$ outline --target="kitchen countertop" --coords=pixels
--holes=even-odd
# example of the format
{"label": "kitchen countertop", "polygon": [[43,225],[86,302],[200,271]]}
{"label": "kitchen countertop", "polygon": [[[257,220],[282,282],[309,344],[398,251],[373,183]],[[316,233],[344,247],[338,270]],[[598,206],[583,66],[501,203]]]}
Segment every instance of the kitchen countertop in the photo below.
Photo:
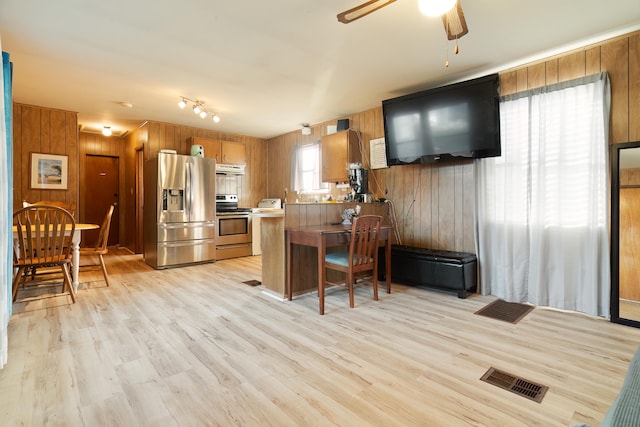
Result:
{"label": "kitchen countertop", "polygon": [[284,217],[284,209],[266,208],[257,208],[253,210],[252,214],[253,216],[264,217]]}

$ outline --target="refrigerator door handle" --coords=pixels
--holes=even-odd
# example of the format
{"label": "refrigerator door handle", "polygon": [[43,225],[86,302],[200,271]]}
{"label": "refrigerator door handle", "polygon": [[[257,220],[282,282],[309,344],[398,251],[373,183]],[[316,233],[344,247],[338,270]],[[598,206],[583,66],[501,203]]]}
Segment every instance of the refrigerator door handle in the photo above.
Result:
{"label": "refrigerator door handle", "polygon": [[185,208],[187,212],[187,220],[190,221],[192,220],[192,193],[191,195],[192,189],[192,181],[191,183],[192,175],[191,164],[188,160],[185,165],[185,175],[186,173],[185,190],[186,195],[185,198]]}

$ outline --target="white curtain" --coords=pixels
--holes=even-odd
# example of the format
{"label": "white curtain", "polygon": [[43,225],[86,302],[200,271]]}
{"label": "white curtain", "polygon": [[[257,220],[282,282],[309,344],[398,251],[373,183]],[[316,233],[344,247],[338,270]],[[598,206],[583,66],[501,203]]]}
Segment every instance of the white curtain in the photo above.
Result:
{"label": "white curtain", "polygon": [[474,163],[476,178],[476,238],[482,294],[491,294],[511,302],[527,302],[537,305],[578,311],[599,316],[609,316],[610,269],[609,264],[609,206],[608,131],[610,96],[609,80],[606,72],[596,75],[534,90],[503,97],[500,102],[500,116],[502,151],[501,157],[478,160]]}
{"label": "white curtain", "polygon": [[2,68],[0,72],[0,165],[0,222],[1,229],[0,236],[0,273],[2,286],[0,290],[0,369],[7,363],[8,337],[7,330],[11,309],[12,247],[12,233],[11,229],[12,219],[11,192],[12,178],[11,125],[11,66],[8,53],[2,52],[2,46],[0,39],[0,50],[2,58]]}

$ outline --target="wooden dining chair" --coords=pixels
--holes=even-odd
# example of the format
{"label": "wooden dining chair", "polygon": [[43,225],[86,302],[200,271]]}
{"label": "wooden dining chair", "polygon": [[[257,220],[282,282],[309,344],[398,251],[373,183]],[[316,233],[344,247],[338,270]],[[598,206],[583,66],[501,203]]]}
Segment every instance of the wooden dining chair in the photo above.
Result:
{"label": "wooden dining chair", "polygon": [[70,212],[59,207],[42,205],[34,205],[19,209],[13,215],[13,222],[16,229],[14,236],[14,260],[13,265],[15,272],[13,279],[13,301],[16,300],[20,283],[24,287],[28,273],[38,268],[53,267],[60,267],[63,274],[63,292],[68,292],[75,304],[75,291],[72,286],[69,269],[72,259],[72,238],[75,231],[75,221]]}
{"label": "wooden dining chair", "polygon": [[[372,278],[374,300],[378,300],[378,248],[382,218],[378,215],[365,215],[355,217],[352,227],[348,252],[338,252],[325,254],[325,268],[339,271],[345,273],[345,283],[341,283],[325,280],[325,283],[331,285],[341,285],[347,287],[349,291],[349,297],[350,307],[354,308],[354,287],[356,276],[360,276],[364,273],[371,272]],[[318,296],[324,300],[324,291]]]}
{"label": "wooden dining chair", "polygon": [[[54,206],[62,208],[70,212],[75,219],[75,214],[76,206],[75,202],[67,203],[62,201],[52,200],[44,200],[33,202],[29,202],[23,199],[22,205],[23,207],[34,206]],[[34,280],[37,272],[34,266],[27,271],[30,275],[33,281]]]}
{"label": "wooden dining chair", "polygon": [[84,248],[80,248],[80,257],[98,257],[98,264],[92,264],[82,265],[82,267],[94,265],[100,265],[102,270],[106,285],[109,286],[109,280],[103,256],[108,253],[108,243],[110,227],[115,205],[110,205],[105,216],[101,227],[99,236],[97,241],[95,247]]}
{"label": "wooden dining chair", "polygon": [[32,202],[25,201],[22,202],[23,207],[40,205],[53,206],[60,207],[68,211],[75,217],[76,203],[74,202],[68,203],[61,201],[53,201],[55,200],[47,201],[47,200]]}

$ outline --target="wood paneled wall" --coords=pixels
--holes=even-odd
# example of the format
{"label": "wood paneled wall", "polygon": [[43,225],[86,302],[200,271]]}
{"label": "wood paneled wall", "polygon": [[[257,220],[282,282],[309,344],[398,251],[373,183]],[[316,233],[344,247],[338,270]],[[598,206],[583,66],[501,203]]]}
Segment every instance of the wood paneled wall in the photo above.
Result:
{"label": "wood paneled wall", "polygon": [[179,154],[189,155],[191,147],[187,140],[191,137],[199,137],[244,143],[246,147],[247,161],[246,173],[242,178],[242,194],[239,194],[239,203],[248,206],[256,206],[259,200],[266,197],[267,181],[267,166],[264,161],[267,150],[265,140],[249,136],[226,133],[213,130],[182,126],[165,123],[148,121],[128,137],[127,149],[129,153],[140,145],[144,145],[145,160],[155,157],[161,149],[173,149]]}
{"label": "wood paneled wall", "polygon": [[[79,199],[78,186],[78,138],[77,113],[73,112],[14,103],[13,108],[13,156],[14,160],[13,171],[13,210],[22,208],[22,201],[54,200],[76,205]],[[41,153],[68,156],[68,190],[43,190],[30,188],[31,153]]]}
{"label": "wood paneled wall", "polygon": [[611,105],[610,144],[621,143],[640,140],[640,31],[581,49],[564,55],[558,56],[523,67],[505,71],[500,74],[501,94],[504,95],[590,75],[606,71],[610,77],[611,87]]}
{"label": "wood paneled wall", "polygon": [[127,203],[123,210],[125,215],[123,224],[128,230],[123,231],[128,235],[123,244],[131,250],[135,250],[135,198],[133,193],[135,188],[135,164],[136,150],[143,149],[145,161],[154,157],[161,149],[173,149],[179,154],[190,155],[190,146],[187,140],[191,137],[199,137],[236,142],[244,143],[246,147],[247,162],[246,173],[239,180],[240,184],[239,195],[239,205],[250,207],[257,206],[258,201],[267,196],[268,169],[266,160],[267,156],[267,146],[264,139],[247,136],[220,132],[214,130],[175,125],[166,123],[149,121],[144,123],[127,137],[126,148],[126,164],[125,183],[127,191]]}
{"label": "wood paneled wall", "polygon": [[[396,226],[403,244],[451,250],[475,252],[473,229],[473,202],[474,196],[473,165],[471,161],[461,161],[450,164],[396,166],[369,172],[369,188],[378,197],[388,198],[395,209]],[[312,125],[312,135],[302,136],[299,129],[265,141],[259,138],[155,122],[146,122],[126,138],[124,182],[126,187],[121,200],[123,215],[120,244],[133,249],[135,230],[130,228],[135,222],[135,200],[131,190],[135,187],[135,150],[144,146],[144,158],[150,158],[161,149],[173,149],[182,154],[189,154],[187,138],[194,136],[246,143],[247,149],[247,173],[242,180],[242,205],[253,206],[263,197],[284,197],[284,190],[290,187],[290,163],[294,147],[298,144],[316,141],[326,134],[327,125],[336,125],[337,119]],[[19,104],[14,104],[14,206],[18,208],[23,200],[49,199],[80,203],[82,199],[79,189],[79,158],[77,113]],[[609,72],[612,87],[611,144],[640,140],[640,31],[500,73],[502,95],[567,80],[603,71]],[[69,156],[69,190],[30,190],[28,181],[31,152],[49,153]],[[369,155],[369,139],[384,137],[381,106],[348,117],[352,128],[360,132],[366,168]]]}
{"label": "wood paneled wall", "polygon": [[[396,226],[403,244],[452,250],[474,252],[473,223],[473,182],[472,165],[470,161],[461,161],[453,163],[438,165],[407,165],[369,171],[369,188],[376,198],[386,198],[392,202],[392,215],[396,220]],[[290,160],[296,145],[312,142],[320,139],[326,132],[328,125],[336,125],[337,119],[312,126],[312,135],[303,136],[299,130],[268,140],[268,161],[271,166],[268,187],[268,197],[283,197],[284,189],[290,187]],[[381,106],[347,117],[350,121],[350,127],[360,133],[364,167],[369,168],[369,140],[385,136]]]}
{"label": "wood paneled wall", "polygon": [[[369,174],[369,188],[378,197],[388,198],[394,203],[397,222],[396,226],[403,244],[457,251],[475,252],[473,215],[474,195],[473,161],[461,161],[450,164],[397,166],[376,170]],[[530,64],[500,72],[501,91],[503,95],[572,79],[604,71],[608,71],[612,89],[610,140],[611,144],[640,140],[640,31]],[[312,135],[304,136],[298,130],[267,140],[269,170],[268,197],[283,197],[284,189],[290,187],[290,161],[295,145],[319,140],[326,132],[327,125],[335,125],[338,119],[311,126]],[[369,159],[369,140],[384,136],[381,106],[370,110],[347,117],[352,129],[359,131],[362,136],[363,159]]]}

